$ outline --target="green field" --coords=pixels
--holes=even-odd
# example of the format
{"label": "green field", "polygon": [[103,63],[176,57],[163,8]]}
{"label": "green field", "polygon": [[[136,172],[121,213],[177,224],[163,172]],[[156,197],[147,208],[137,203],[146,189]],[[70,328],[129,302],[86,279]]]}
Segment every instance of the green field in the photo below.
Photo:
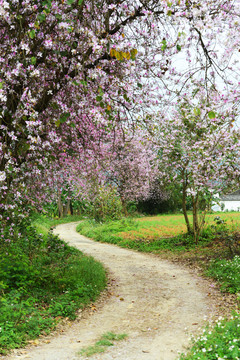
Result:
{"label": "green field", "polygon": [[[102,223],[98,223],[91,220],[87,220],[80,223],[77,228],[80,233],[98,241],[111,243],[143,251],[160,251],[164,250],[179,251],[183,251],[187,249],[197,247],[194,242],[192,236],[188,235],[183,215],[181,214],[168,214],[166,215],[150,216],[131,219],[132,218],[125,218],[121,220]],[[216,213],[207,215],[202,235],[198,244],[204,246],[216,238],[216,224],[214,219],[218,216],[226,222],[225,228],[228,231],[237,231],[240,227],[240,213],[235,212],[227,213]],[[191,213],[189,216],[191,221]],[[217,244],[215,240],[214,245]]]}
{"label": "green field", "polygon": [[[186,225],[182,214],[168,214],[166,215],[150,216],[142,218],[136,219],[135,220],[137,224],[137,229],[122,231],[116,234],[124,239],[134,240],[141,239],[153,241],[160,238],[172,237],[186,233],[187,231]],[[225,220],[227,224],[229,229],[235,229],[240,228],[240,213],[236,212],[230,212],[226,213],[216,213],[207,215],[205,221],[205,228],[210,225],[214,224],[214,219],[216,216],[220,216],[222,220]],[[188,220],[192,221],[192,215],[190,215]]]}

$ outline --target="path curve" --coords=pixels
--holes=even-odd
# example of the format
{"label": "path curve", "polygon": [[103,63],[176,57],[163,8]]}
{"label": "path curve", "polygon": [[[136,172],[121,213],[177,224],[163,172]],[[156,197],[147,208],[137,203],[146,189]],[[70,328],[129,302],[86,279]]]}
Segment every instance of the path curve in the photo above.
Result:
{"label": "path curve", "polygon": [[209,283],[195,274],[191,274],[187,269],[169,262],[151,254],[145,254],[125,249],[112,245],[95,242],[75,232],[76,223],[58,225],[54,232],[67,242],[100,261],[108,268],[116,283],[113,293],[93,315],[90,314],[73,323],[71,327],[63,332],[36,346],[32,347],[7,358],[11,360],[15,359],[48,360],[81,360],[81,356],[77,354],[81,348],[94,344],[104,332],[111,331],[117,333],[128,333],[128,339],[120,342],[116,345],[108,349],[106,353],[94,355],[91,360],[175,360],[188,344],[190,334],[196,331],[203,323],[206,318],[210,318],[214,313],[214,306],[209,297]]}

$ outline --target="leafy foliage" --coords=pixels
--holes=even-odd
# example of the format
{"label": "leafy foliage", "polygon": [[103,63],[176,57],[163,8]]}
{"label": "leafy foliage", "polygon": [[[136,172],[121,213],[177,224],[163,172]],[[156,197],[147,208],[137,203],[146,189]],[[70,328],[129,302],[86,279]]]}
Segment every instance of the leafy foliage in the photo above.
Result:
{"label": "leafy foliage", "polygon": [[37,337],[42,333],[48,333],[57,323],[57,319],[65,317],[75,319],[77,309],[84,307],[90,302],[94,301],[106,284],[106,276],[105,271],[100,263],[96,262],[93,258],[84,256],[81,252],[67,245],[51,232],[42,237],[29,224],[25,232],[23,228],[21,239],[7,243],[1,243],[0,248],[1,261],[0,266],[0,304],[1,308],[0,317],[0,353],[5,354],[9,349],[23,346],[29,340]]}
{"label": "leafy foliage", "polygon": [[[164,187],[159,185],[159,182],[156,182],[151,185],[149,196],[144,199],[140,199],[137,203],[137,207],[138,211],[147,215],[156,215],[158,214],[179,212],[182,206],[181,188],[181,184],[175,183],[174,186],[170,186]],[[187,210],[190,210],[191,204],[187,198]]]}
{"label": "leafy foliage", "polygon": [[180,356],[180,360],[223,360],[221,359],[235,360],[240,357],[240,317],[238,313],[229,320],[218,319],[214,327],[209,327],[205,329],[203,333],[195,342],[191,350],[188,354]]}
{"label": "leafy foliage", "polygon": [[120,219],[123,215],[123,209],[121,200],[116,190],[110,186],[106,187],[99,188],[95,197],[92,202],[86,202],[85,213],[97,221],[102,221],[115,220]]}
{"label": "leafy foliage", "polygon": [[238,231],[236,226],[231,229],[228,226],[226,220],[219,216],[217,216],[213,219],[215,223],[210,227],[214,230],[215,236],[216,238],[224,243],[228,247],[231,254],[231,256],[238,255],[240,255],[240,232]]}
{"label": "leafy foliage", "polygon": [[222,291],[226,291],[232,293],[240,293],[240,256],[236,255],[233,259],[229,260],[223,259],[218,259],[212,262],[211,263],[208,269],[207,274],[207,275],[212,277],[218,281],[221,285],[221,287]]}

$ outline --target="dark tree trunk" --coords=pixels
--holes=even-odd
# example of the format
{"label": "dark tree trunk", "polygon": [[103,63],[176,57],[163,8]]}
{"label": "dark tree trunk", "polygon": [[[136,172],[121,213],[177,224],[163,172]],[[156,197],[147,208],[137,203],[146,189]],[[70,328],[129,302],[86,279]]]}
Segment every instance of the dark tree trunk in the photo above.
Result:
{"label": "dark tree trunk", "polygon": [[63,217],[63,208],[61,198],[61,194],[62,193],[58,192],[58,214],[59,218]]}
{"label": "dark tree trunk", "polygon": [[70,214],[73,215],[73,211],[72,200],[70,200]]}
{"label": "dark tree trunk", "polygon": [[69,198],[67,201],[67,204],[63,206],[63,216],[67,216],[70,212],[70,207],[71,201]]}
{"label": "dark tree trunk", "polygon": [[196,244],[198,243],[200,232],[200,227],[198,219],[198,193],[195,197],[193,196],[192,195],[193,211],[193,228],[194,240]]}
{"label": "dark tree trunk", "polygon": [[187,197],[187,188],[185,184],[183,186],[182,206],[182,208],[186,224],[188,233],[192,233],[191,228],[189,220],[187,213],[186,203]]}

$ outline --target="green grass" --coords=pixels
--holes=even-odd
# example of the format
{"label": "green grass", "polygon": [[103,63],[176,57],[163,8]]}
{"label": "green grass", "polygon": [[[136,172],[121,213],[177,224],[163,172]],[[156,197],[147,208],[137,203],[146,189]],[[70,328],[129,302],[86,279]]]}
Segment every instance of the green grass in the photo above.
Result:
{"label": "green grass", "polygon": [[229,260],[225,259],[218,259],[211,262],[206,273],[207,273],[207,275],[212,277],[217,280],[221,287],[221,290],[225,292],[234,293],[239,293],[240,295],[240,256],[236,255],[233,259]]}
{"label": "green grass", "polygon": [[[77,309],[84,307],[90,302],[94,301],[106,284],[106,274],[101,264],[85,256],[79,251],[67,245],[57,237],[47,231],[58,224],[73,221],[79,221],[81,217],[69,217],[62,219],[51,219],[45,216],[35,216],[32,221],[37,230],[37,233],[29,223],[23,224],[19,238],[0,246],[0,354],[6,354],[9,349],[21,347],[29,340],[51,331],[56,325],[58,320],[65,317],[75,319]],[[208,269],[208,275],[216,279],[224,291],[239,293],[240,272],[239,267],[239,256],[232,259],[226,242],[222,238],[226,233],[216,237],[210,227],[206,228],[198,245],[194,244],[193,239],[184,233],[183,227],[183,215],[165,215],[133,219],[124,219],[100,224],[93,221],[83,221],[78,226],[78,231],[91,238],[146,252],[153,252],[157,254],[173,254],[177,258],[195,262]],[[238,226],[240,218],[240,213],[220,213],[221,218],[226,220],[228,230]],[[229,328],[239,328],[239,318],[231,322],[224,322],[221,326],[222,338],[227,339]],[[102,337],[95,345],[99,351],[105,350],[108,345],[116,340],[110,337]],[[224,357],[228,359],[227,349],[234,345],[228,341]],[[210,214],[208,221],[210,225],[216,215]],[[212,343],[218,339],[213,338]],[[203,350],[200,355],[205,355]],[[209,359],[203,357],[199,359]]]}
{"label": "green grass", "polygon": [[[97,241],[110,243],[119,245],[119,246],[145,252],[158,252],[164,250],[168,250],[178,252],[197,247],[192,238],[185,233],[175,236],[170,236],[169,234],[165,237],[156,232],[154,236],[154,232],[150,227],[151,237],[145,235],[146,231],[145,230],[149,223],[155,228],[156,224],[155,222],[152,223],[151,220],[146,220],[142,219],[124,219],[100,224],[90,220],[81,222],[77,227],[77,231],[84,235],[89,237]],[[200,241],[200,244],[206,244],[209,240],[208,236],[203,236]],[[162,216],[160,216],[157,225],[160,227]]]}
{"label": "green grass", "polygon": [[[98,223],[93,220],[82,221],[77,227],[77,231],[97,241],[106,242],[133,249],[146,252],[161,252],[164,250],[174,252],[183,252],[192,249],[198,249],[213,243],[213,238],[216,238],[216,224],[214,220],[216,216],[220,216],[224,223],[225,230],[229,231],[236,230],[240,224],[240,213],[234,212],[230,213],[222,213],[208,214],[206,218],[206,223],[201,236],[197,247],[192,237],[187,234],[183,215],[181,214],[150,216],[132,219],[126,218],[116,221],[111,221],[103,223]],[[224,229],[221,229],[222,234]],[[217,243],[220,243],[219,238]]]}
{"label": "green grass", "polygon": [[[141,239],[150,241],[152,240],[156,241],[156,239],[176,236],[185,234],[187,231],[183,215],[181,214],[162,214],[157,216],[149,216],[135,219],[136,227],[129,229],[123,230],[125,229],[119,231],[118,235],[124,239],[134,240]],[[207,214],[205,221],[205,229],[209,226],[214,224],[214,219],[216,216],[220,216],[222,220],[226,221],[228,228],[240,227],[240,214],[236,212],[230,212],[228,213],[221,213]],[[192,222],[192,214],[190,213],[188,214],[190,223]]]}
{"label": "green grass", "polygon": [[82,216],[76,215],[67,215],[66,217],[60,218],[52,218],[46,215],[38,214],[34,213],[32,216],[32,225],[36,228],[37,232],[43,234],[43,236],[46,236],[51,228],[52,228],[59,224],[63,224],[71,222],[76,222],[82,220]]}
{"label": "green grass", "polygon": [[179,360],[236,360],[240,359],[240,314],[235,314],[232,318],[228,320],[224,319],[218,319],[214,327],[210,326],[203,330],[203,334],[196,339],[192,348],[187,354],[182,354]]}
{"label": "green grass", "polygon": [[[216,324],[205,329],[202,335],[193,341],[193,346],[189,352],[181,356],[180,360],[222,360],[220,359],[235,360],[240,359],[240,313],[238,312],[230,319],[218,319]],[[207,275],[215,279],[219,283],[221,291],[236,294],[238,294],[237,300],[240,305],[240,256],[236,256],[232,259],[218,259],[211,261],[206,271]]]}
{"label": "green grass", "polygon": [[98,353],[102,353],[106,351],[108,346],[114,346],[114,342],[124,340],[127,336],[127,334],[117,334],[110,332],[106,332],[108,333],[103,334],[101,338],[92,346],[87,347],[82,349],[79,354],[85,357],[90,357],[95,354]]}
{"label": "green grass", "polygon": [[28,340],[34,339],[40,335],[49,333],[61,318],[75,319],[77,310],[86,306],[95,300],[106,285],[106,273],[102,265],[91,257],[86,256],[76,249],[69,246],[51,233],[47,233],[48,227],[53,226],[51,221],[47,219],[48,225],[41,223],[44,236],[40,236],[31,225],[25,224],[21,230],[22,235],[18,239],[7,244],[0,245],[0,331],[0,354],[5,354],[11,349],[24,346]]}
{"label": "green grass", "polygon": [[[143,218],[131,219],[126,218],[118,221],[113,221],[101,224],[94,221],[83,221],[77,225],[77,229],[80,233],[97,241],[105,242],[118,245],[122,247],[134,249],[140,251],[164,255],[170,258],[174,257],[188,263],[195,263],[203,267],[207,275],[215,279],[220,283],[222,290],[234,293],[240,292],[240,257],[236,256],[233,260],[233,247],[238,255],[240,251],[239,232],[235,237],[228,232],[233,228],[232,219],[233,214],[238,221],[240,219],[240,213],[229,213],[223,214],[230,223],[212,227],[208,225],[204,230],[198,244],[196,245],[192,236],[185,233],[175,236],[162,237],[156,234],[154,238],[149,239],[139,235],[149,224],[155,228],[163,226],[168,225],[176,220],[176,226],[182,223],[182,215],[172,215],[163,215]],[[212,213],[209,217],[213,220]],[[234,247],[232,246],[234,240]]]}
{"label": "green grass", "polygon": [[[160,239],[179,236],[186,234],[187,231],[183,215],[181,214],[163,214],[156,216],[149,216],[132,219],[124,219],[117,221],[110,221],[102,224],[92,221],[87,222],[85,228],[87,227],[90,235],[92,230],[94,239],[99,240],[103,235],[108,242],[117,243],[121,240],[122,242],[129,240],[149,242],[153,241],[155,242]],[[205,221],[206,223],[205,228],[206,228],[214,224],[214,219],[216,216],[220,216],[222,220],[225,220],[229,228],[236,228],[240,227],[240,213],[234,212],[230,212],[226,213],[221,213],[207,214]],[[192,215],[189,213],[189,220],[192,221]],[[79,229],[81,228],[84,232],[83,225],[80,225]]]}

